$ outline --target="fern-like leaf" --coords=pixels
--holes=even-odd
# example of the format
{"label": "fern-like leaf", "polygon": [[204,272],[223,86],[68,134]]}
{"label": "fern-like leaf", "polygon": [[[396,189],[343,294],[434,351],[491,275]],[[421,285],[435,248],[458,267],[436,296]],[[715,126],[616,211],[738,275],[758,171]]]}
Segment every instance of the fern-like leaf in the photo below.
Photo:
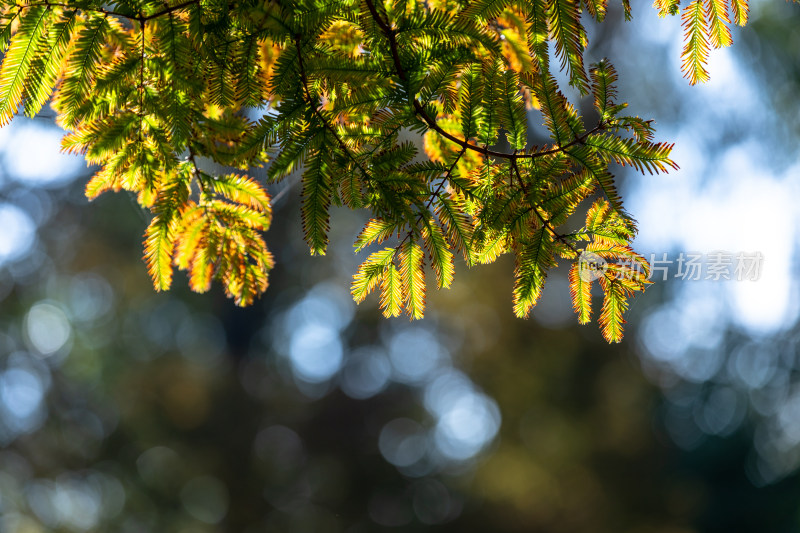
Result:
{"label": "fern-like leaf", "polygon": [[393,248],[386,248],[370,255],[358,268],[356,273],[354,274],[351,286],[351,293],[355,302],[360,303],[374,290],[382,279],[387,266],[391,264],[397,251]]}
{"label": "fern-like leaf", "polygon": [[589,136],[584,143],[596,149],[596,153],[605,161],[614,161],[622,165],[628,165],[641,172],[647,172],[651,174],[657,174],[661,172],[667,172],[669,168],[678,169],[678,165],[669,158],[673,145],[660,143],[638,142],[634,139],[630,139],[604,134],[597,134]]}
{"label": "fern-like leaf", "polygon": [[632,231],[635,231],[636,226],[634,221],[628,213],[624,210],[621,198],[616,188],[613,175],[608,172],[607,167],[590,151],[590,147],[582,147],[577,149],[571,149],[567,152],[573,160],[584,168],[585,170],[603,192],[611,207]]}
{"label": "fern-like leaf", "polygon": [[56,104],[61,113],[61,122],[66,128],[71,128],[76,125],[78,118],[76,114],[80,107],[88,97],[91,90],[98,64],[101,58],[101,51],[111,26],[108,18],[100,15],[92,15],[82,26],[78,31],[65,70],[65,77],[57,93]]}
{"label": "fern-like leaf", "polygon": [[567,70],[571,85],[575,86],[582,94],[587,94],[589,90],[589,85],[584,66],[583,53],[588,41],[585,30],[580,21],[579,8],[579,3],[574,0],[550,0],[547,15],[550,34],[555,43],[556,56],[561,62],[561,68]]}
{"label": "fern-like leaf", "polygon": [[709,26],[708,26],[710,41],[711,45],[715,48],[728,47],[733,43],[731,32],[727,24],[731,24],[728,14],[726,0],[706,0],[706,16]]}
{"label": "fern-like leaf", "polygon": [[575,109],[558,89],[558,85],[555,79],[548,73],[541,77],[533,87],[537,99],[541,105],[541,111],[545,120],[544,124],[551,133],[551,136],[557,145],[562,146],[569,143],[582,134],[584,130],[582,122]]}
{"label": "fern-like leaf", "polygon": [[515,281],[513,294],[514,302],[514,312],[517,317],[524,318],[528,316],[532,307],[536,305],[544,285],[548,270],[556,264],[553,255],[553,238],[547,228],[543,227],[534,232],[528,243],[518,245],[516,253]]}
{"label": "fern-like leaf", "polygon": [[476,136],[478,132],[482,129],[484,121],[484,108],[482,104],[482,91],[481,72],[476,66],[467,70],[463,73],[461,81],[462,85],[460,113],[461,115],[461,132],[465,140]]}
{"label": "fern-like leaf", "polygon": [[679,12],[680,8],[680,0],[654,0],[653,7],[657,10],[659,17],[665,17],[669,15],[674,16]]}
{"label": "fern-like leaf", "polygon": [[172,265],[176,234],[181,218],[182,211],[192,206],[186,203],[190,195],[189,180],[189,169],[184,166],[180,171],[170,176],[168,182],[159,194],[153,209],[154,216],[145,233],[145,252],[144,257],[155,289],[160,291],[169,289],[172,281],[173,270]]}
{"label": "fern-like leaf", "polygon": [[145,252],[144,257],[148,267],[148,271],[153,282],[154,288],[158,291],[168,290],[171,285],[173,272],[172,265],[172,258],[174,246],[174,237],[172,229],[175,220],[164,215],[156,215],[150,223],[145,233]]}
{"label": "fern-like leaf", "polygon": [[403,305],[403,293],[400,273],[394,265],[391,263],[384,268],[381,284],[380,306],[385,317],[398,317],[402,311]]}
{"label": "fern-like leaf", "polygon": [[403,297],[407,313],[411,319],[420,319],[424,317],[426,289],[424,271],[424,253],[421,247],[410,238],[401,245],[398,256],[403,293]]}
{"label": "fern-like leaf", "polygon": [[594,241],[607,246],[620,245],[625,246],[634,238],[635,234],[622,218],[614,211],[606,200],[602,199],[598,199],[587,212],[586,219],[586,231],[590,234]]}
{"label": "fern-like leaf", "polygon": [[306,240],[310,248],[312,255],[325,255],[328,241],[329,221],[329,212],[331,197],[331,190],[330,177],[328,173],[327,163],[323,155],[319,152],[310,158],[307,168],[303,175],[303,190],[302,194],[303,200],[301,211]]}
{"label": "fern-like leaf", "polygon": [[607,0],[583,0],[583,2],[591,16],[593,16],[598,22],[602,22],[604,20],[607,10]]}
{"label": "fern-like leaf", "polygon": [[499,106],[500,120],[506,132],[507,139],[512,148],[516,150],[523,150],[527,143],[527,120],[525,107],[523,99],[519,91],[519,77],[512,71],[506,71],[503,76],[499,95],[500,99]]}
{"label": "fern-like leaf", "polygon": [[549,218],[551,225],[562,225],[582,201],[595,191],[595,187],[594,180],[586,173],[577,173],[555,184],[553,184],[551,190],[547,192],[545,198],[541,203],[542,208],[549,214]]}
{"label": "fern-like leaf", "polygon": [[[235,174],[224,174],[226,175],[215,176],[208,181],[213,191],[233,202],[252,208],[269,216],[270,212],[270,199],[268,194],[258,182],[249,177]],[[264,229],[268,229],[268,222]]]}
{"label": "fern-like leaf", "polygon": [[462,254],[468,265],[472,265],[473,245],[473,228],[467,215],[455,199],[443,197],[439,197],[436,205],[435,212],[444,227],[446,237],[450,246]]}
{"label": "fern-like leaf", "polygon": [[682,17],[682,25],[684,29],[684,39],[685,43],[681,57],[684,77],[688,78],[692,85],[710,80],[707,68],[709,45],[707,38],[708,32],[708,25],[703,0],[696,0],[685,6]]}
{"label": "fern-like leaf", "polygon": [[618,78],[616,70],[608,61],[604,59],[591,67],[590,71],[592,91],[594,98],[594,104],[601,116],[601,120],[607,120],[612,117],[619,108],[613,104],[617,95],[615,84]]}
{"label": "fern-like leaf", "polygon": [[371,219],[359,234],[354,243],[355,252],[359,252],[373,244],[380,244],[397,232],[398,228],[396,222],[379,219]]}
{"label": "fern-like leaf", "polygon": [[743,26],[747,24],[749,17],[749,4],[748,0],[731,0],[731,8],[733,12],[734,18],[734,23],[740,26]]}
{"label": "fern-like leaf", "polygon": [[591,286],[594,273],[590,271],[584,261],[578,261],[572,264],[568,277],[573,308],[578,315],[578,320],[580,324],[587,324],[591,319],[592,309]]}
{"label": "fern-like leaf", "polygon": [[604,276],[599,278],[599,282],[604,294],[603,303],[599,322],[603,336],[608,343],[617,343],[621,341],[623,336],[624,313],[628,307],[625,290],[621,282],[616,279],[609,279]]}
{"label": "fern-like leaf", "polygon": [[440,226],[434,220],[427,220],[422,229],[422,235],[425,246],[427,248],[432,267],[437,277],[438,288],[449,288],[452,283],[454,276],[454,272],[453,255],[448,248],[447,242]]}
{"label": "fern-like leaf", "polygon": [[496,143],[498,131],[500,125],[499,106],[496,105],[500,97],[500,91],[502,80],[502,62],[499,60],[488,62],[484,62],[481,74],[483,81],[483,91],[481,107],[483,108],[483,121],[478,125],[477,138],[478,142],[485,146],[491,146]]}
{"label": "fern-like leaf", "polygon": [[497,17],[510,5],[514,3],[514,0],[479,0],[469,2],[464,10],[462,11],[461,16],[467,18],[473,18],[482,21],[488,21]]}
{"label": "fern-like leaf", "polygon": [[19,29],[12,39],[10,47],[4,57],[0,71],[0,126],[5,126],[11,119],[22,101],[26,80],[36,55],[43,44],[47,44],[47,23],[53,12],[48,8],[38,6],[29,9],[22,17]]}
{"label": "fern-like leaf", "polygon": [[27,89],[28,98],[25,105],[25,112],[27,116],[32,117],[38,113],[50,97],[57,80],[62,73],[64,66],[64,61],[77,16],[77,12],[73,11],[65,14],[66,18],[59,22],[50,26],[47,37],[47,49],[41,56],[36,59],[31,67],[31,76],[30,83]]}

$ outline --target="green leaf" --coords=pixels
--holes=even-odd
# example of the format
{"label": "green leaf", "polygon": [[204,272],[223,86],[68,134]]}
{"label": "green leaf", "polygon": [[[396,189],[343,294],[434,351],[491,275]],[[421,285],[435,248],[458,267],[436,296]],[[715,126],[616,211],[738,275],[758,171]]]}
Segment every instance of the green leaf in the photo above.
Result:
{"label": "green leaf", "polygon": [[591,289],[593,272],[589,272],[583,261],[576,261],[571,268],[568,277],[573,308],[578,315],[578,320],[580,324],[587,324],[591,319],[592,310]]}
{"label": "green leaf", "polygon": [[543,210],[549,215],[548,217],[552,225],[558,226],[566,222],[567,218],[572,214],[580,203],[595,191],[594,181],[587,173],[580,173],[574,174],[565,179],[553,184],[551,189],[545,196],[542,206]]}
{"label": "green leaf", "polygon": [[148,270],[156,290],[161,291],[168,290],[171,285],[173,272],[172,267],[172,258],[174,246],[174,236],[170,228],[174,225],[174,219],[165,216],[157,215],[152,219],[145,233],[145,259],[148,266]]}
{"label": "green leaf", "polygon": [[731,23],[728,16],[727,7],[725,0],[706,0],[706,15],[709,25],[709,35],[711,45],[715,48],[728,47],[733,43],[731,32],[727,25]]}
{"label": "green leaf", "polygon": [[477,0],[466,3],[466,8],[462,11],[461,16],[467,18],[473,18],[482,21],[488,21],[497,17],[509,6],[515,3],[514,0]]}
{"label": "green leaf", "polygon": [[513,150],[524,150],[527,143],[527,118],[524,101],[519,91],[519,80],[517,74],[512,71],[507,71],[503,74],[501,85],[499,91],[499,100],[498,108],[501,122],[506,131],[506,137]]}
{"label": "green leaf", "polygon": [[232,70],[232,64],[234,60],[233,52],[234,48],[233,42],[227,40],[218,44],[212,44],[207,49],[213,58],[208,61],[205,76],[209,101],[213,104],[223,107],[228,107],[233,105],[236,101],[236,88]]}
{"label": "green leaf", "polygon": [[487,61],[483,63],[482,68],[481,75],[483,83],[483,92],[481,106],[483,110],[482,117],[483,120],[479,123],[477,134],[477,139],[479,143],[487,147],[494,145],[497,141],[497,136],[500,123],[500,105],[498,105],[504,80],[502,74],[502,63],[498,58],[494,61]]}
{"label": "green leaf", "polygon": [[623,335],[623,325],[625,321],[623,316],[628,307],[625,290],[622,284],[619,280],[613,279],[610,280],[604,276],[599,278],[600,285],[604,293],[604,298],[599,322],[603,336],[608,343],[616,343],[621,342]]}
{"label": "green leaf", "polygon": [[259,39],[254,35],[249,35],[236,51],[234,70],[237,75],[235,79],[235,100],[241,105],[251,107],[259,107],[265,102],[265,88],[259,77],[259,53],[258,49]]}
{"label": "green leaf", "polygon": [[258,182],[247,176],[232,174],[225,174],[212,177],[207,181],[214,192],[221,195],[229,200],[251,208],[255,210],[269,215],[270,211],[270,199],[268,194]]}
{"label": "green leaf", "polygon": [[182,145],[191,135],[191,125],[189,118],[191,107],[188,102],[199,93],[202,84],[192,71],[193,60],[191,45],[187,34],[189,27],[171,12],[165,16],[155,19],[156,24],[155,37],[157,45],[157,52],[162,59],[159,75],[164,80],[164,90],[162,96],[166,120],[170,134],[177,145]]}
{"label": "green leaf", "polygon": [[170,287],[172,279],[172,261],[177,229],[180,223],[182,211],[187,208],[187,203],[190,193],[190,169],[185,165],[177,172],[171,175],[159,193],[153,208],[154,216],[145,233],[145,260],[152,280],[157,291],[166,290]]}
{"label": "green leaf", "polygon": [[566,69],[572,86],[576,87],[582,94],[589,94],[589,83],[586,74],[583,61],[583,53],[588,41],[585,30],[580,22],[579,3],[575,0],[550,0],[547,12],[550,34],[555,43],[555,50],[556,56],[561,62],[562,70]]}
{"label": "green leaf", "polygon": [[425,246],[427,248],[432,267],[437,277],[438,288],[449,288],[452,283],[454,276],[454,272],[453,255],[449,249],[443,233],[439,225],[434,220],[426,220],[422,230],[422,235]]}
{"label": "green leaf", "polygon": [[667,172],[669,168],[674,169],[679,168],[669,157],[674,145],[670,144],[642,142],[635,139],[623,138],[606,134],[592,134],[585,141],[585,145],[595,148],[596,154],[606,162],[613,161],[619,164],[630,166],[643,173],[657,174],[661,172]]}
{"label": "green leaf", "polygon": [[632,19],[632,12],[630,4],[630,0],[622,0],[623,12],[625,21],[631,21]]}
{"label": "green leaf", "polygon": [[454,199],[440,196],[437,200],[435,209],[435,213],[441,222],[444,228],[446,237],[450,246],[462,254],[468,265],[472,264],[472,255],[473,229],[468,217],[462,208]]}
{"label": "green leaf", "polygon": [[557,81],[548,73],[542,76],[533,86],[536,97],[541,105],[541,111],[545,121],[545,125],[550,132],[553,139],[558,146],[564,146],[580,136],[585,131],[581,120],[575,109],[558,89]]}
{"label": "green leaf", "polygon": [[491,264],[502,254],[506,252],[508,237],[508,233],[504,231],[491,230],[487,231],[480,229],[475,231],[474,236],[473,251],[474,261],[481,264]]}
{"label": "green leaf", "polygon": [[78,120],[77,111],[89,96],[97,67],[101,58],[101,51],[107,35],[111,27],[107,17],[98,15],[89,17],[77,33],[72,50],[66,65],[65,78],[57,94],[57,106],[62,114],[62,121],[66,127],[70,128],[75,126]]}
{"label": "green leaf", "polygon": [[570,149],[566,152],[576,163],[582,166],[584,170],[595,182],[602,191],[612,208],[632,231],[635,232],[636,228],[633,218],[623,209],[622,200],[617,191],[614,182],[614,177],[608,171],[606,166],[596,156],[591,153],[591,148],[587,146]]}
{"label": "green leaf", "polygon": [[50,26],[47,37],[47,48],[41,56],[37,57],[31,67],[31,79],[27,91],[28,97],[25,107],[25,114],[30,117],[35,116],[49,99],[57,80],[63,71],[65,56],[76,21],[76,11],[66,13],[66,19]]}
{"label": "green leaf", "polygon": [[516,245],[516,258],[514,292],[514,312],[517,317],[524,318],[528,316],[532,307],[536,305],[544,285],[548,270],[556,264],[553,255],[553,238],[546,227],[541,227],[533,233],[529,242]]}
{"label": "green leaf", "polygon": [[381,285],[380,306],[385,317],[397,317],[402,312],[403,302],[403,293],[400,273],[394,265],[389,263],[384,270]]}
{"label": "green leaf", "polygon": [[594,98],[594,104],[601,116],[601,120],[608,120],[614,115],[618,108],[614,104],[617,94],[615,84],[618,78],[617,73],[613,66],[604,59],[592,66],[590,70],[592,91]]}
{"label": "green leaf", "polygon": [[625,246],[634,238],[635,234],[623,219],[610,206],[608,202],[603,199],[598,199],[587,212],[586,219],[586,231],[593,236],[595,241],[610,245],[618,244]]}
{"label": "green leaf", "polygon": [[329,221],[329,211],[331,200],[331,187],[329,169],[326,158],[321,152],[317,152],[309,160],[302,179],[302,200],[301,212],[306,241],[310,247],[311,255],[325,255],[328,241]]}
{"label": "green leaf", "polygon": [[398,226],[396,222],[379,219],[370,219],[365,226],[356,239],[354,245],[356,252],[360,252],[365,248],[373,244],[379,244],[383,242],[399,230]]}
{"label": "green leaf", "polygon": [[425,287],[424,264],[424,253],[421,247],[410,238],[400,246],[398,258],[400,265],[400,273],[404,300],[407,313],[411,319],[420,319],[424,317],[426,287]]}
{"label": "green leaf", "polygon": [[460,98],[461,102],[460,110],[461,116],[461,131],[464,139],[469,139],[476,136],[480,130],[484,127],[485,110],[482,104],[482,88],[481,71],[475,66],[464,71],[461,78],[461,94]]}
{"label": "green leaf", "polygon": [[709,44],[706,38],[709,32],[706,14],[703,4],[703,0],[696,0],[685,6],[682,17],[682,25],[684,29],[684,39],[685,43],[681,57],[684,77],[688,78],[692,85],[709,80],[709,74],[706,67],[708,62]]}
{"label": "green leaf", "polygon": [[605,17],[607,9],[607,0],[583,0],[583,2],[591,16],[593,16],[598,22],[602,22]]}
{"label": "green leaf", "polygon": [[464,47],[479,46],[495,53],[499,51],[498,43],[485,28],[466,17],[453,19],[451,15],[442,10],[432,10],[420,17],[407,18],[402,21],[396,33],[400,45],[407,47],[415,41],[417,47],[427,42],[433,47]]}
{"label": "green leaf", "polygon": [[680,0],[655,0],[653,6],[657,9],[659,17],[665,17],[668,15],[675,16],[680,10]]}
{"label": "green leaf", "polygon": [[21,19],[19,29],[12,39],[10,47],[4,57],[0,71],[0,126],[5,126],[12,118],[21,102],[25,88],[25,82],[35,58],[41,46],[47,45],[47,23],[54,12],[39,5],[28,9]]}
{"label": "green leaf", "polygon": [[386,248],[370,255],[358,268],[351,285],[351,293],[356,303],[362,302],[375,288],[382,279],[387,266],[391,265],[396,253],[395,248]]}
{"label": "green leaf", "polygon": [[749,4],[748,0],[731,0],[731,8],[733,12],[734,16],[734,23],[740,26],[744,26],[747,24],[749,16]]}

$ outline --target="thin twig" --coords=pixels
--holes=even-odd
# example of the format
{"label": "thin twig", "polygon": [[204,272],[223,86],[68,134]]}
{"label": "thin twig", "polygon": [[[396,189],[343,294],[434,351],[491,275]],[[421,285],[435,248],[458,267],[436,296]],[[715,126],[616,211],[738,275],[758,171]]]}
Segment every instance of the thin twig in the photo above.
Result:
{"label": "thin twig", "polygon": [[[425,207],[425,211],[420,213],[415,224],[418,226],[425,216],[429,213],[429,209],[436,197],[438,197],[443,187],[448,181],[459,161],[466,151],[466,148],[462,148],[449,168],[443,177],[442,180],[435,191],[431,195]],[[412,227],[404,238],[395,248],[395,254],[399,251],[400,247],[412,236],[414,229]]]}
{"label": "thin twig", "polygon": [[331,133],[343,151],[353,162],[360,170],[365,179],[371,180],[371,176],[355,157],[330,123],[326,119],[319,109],[318,104],[312,96],[308,87],[308,81],[305,69],[302,51],[302,35],[295,35],[295,45],[297,49],[298,61],[298,65],[304,92],[304,98],[314,113],[322,123],[325,128]]}
{"label": "thin twig", "polygon": [[[540,220],[544,228],[548,230],[553,236],[569,248],[576,256],[580,256],[581,251],[576,248],[562,235],[556,232],[549,220],[548,220],[540,213],[537,205],[533,204],[530,209],[535,213]],[[511,159],[510,164],[513,170],[516,175],[524,194],[527,196],[528,194],[527,186],[522,179],[515,159]]]}
{"label": "thin twig", "polygon": [[138,16],[105,9],[101,7],[88,8],[81,6],[76,6],[64,3],[46,1],[42,2],[22,5],[16,4],[14,5],[20,9],[24,8],[45,6],[50,7],[61,7],[67,9],[73,9],[85,12],[91,12],[100,13],[108,16],[110,15],[138,21],[141,23],[187,7],[191,5],[198,4],[200,0],[188,0],[174,6],[168,7],[161,11],[148,15],[141,13]]}
{"label": "thin twig", "polygon": [[[412,104],[414,112],[432,129],[447,139],[457,144],[463,148],[478,152],[488,156],[511,160],[535,158],[562,152],[573,145],[584,142],[592,134],[604,128],[604,124],[598,124],[598,126],[567,144],[545,151],[529,153],[511,153],[499,152],[473,144],[466,140],[459,139],[441,128],[434,118],[430,116],[423,105],[414,97]],[[408,82],[408,76],[402,65],[396,36],[397,32],[379,14],[372,0],[364,0],[374,20],[388,41],[395,70],[401,81]]]}

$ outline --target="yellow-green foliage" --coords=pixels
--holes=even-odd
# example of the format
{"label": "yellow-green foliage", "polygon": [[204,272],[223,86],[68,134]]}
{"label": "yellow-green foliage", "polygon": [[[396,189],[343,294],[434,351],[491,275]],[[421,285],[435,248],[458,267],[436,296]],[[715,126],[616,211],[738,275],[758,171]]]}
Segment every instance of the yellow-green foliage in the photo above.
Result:
{"label": "yellow-green foliage", "polygon": [[[645,287],[647,263],[628,246],[637,229],[616,191],[610,165],[626,165],[643,172],[661,172],[677,166],[669,159],[671,145],[653,142],[652,122],[624,114],[625,104],[616,101],[616,72],[606,59],[586,69],[582,55],[588,44],[584,13],[600,23],[609,13],[607,0],[238,0],[80,0],[0,0],[0,126],[8,123],[21,107],[31,117],[50,101],[67,133],[63,149],[81,153],[100,169],[85,187],[89,199],[109,190],[130,190],[153,215],[145,234],[144,257],[157,290],[170,288],[174,267],[187,271],[192,290],[203,292],[217,279],[237,304],[248,305],[265,290],[273,260],[262,238],[270,223],[270,201],[263,184],[247,176],[247,169],[267,164],[269,183],[302,171],[302,222],[311,254],[326,254],[331,204],[369,210],[372,217],[356,240],[356,251],[391,240],[391,245],[370,255],[355,274],[351,292],[358,302],[377,289],[385,316],[424,316],[427,264],[441,289],[452,285],[457,255],[468,265],[491,262],[506,252],[516,256],[513,312],[526,317],[540,295],[548,272],[560,258],[572,263],[570,276],[574,304],[582,324],[591,317],[591,281],[580,274],[598,274],[583,262],[585,248],[608,263],[597,279],[605,295],[599,322],[608,341],[619,341],[627,296]],[[697,0],[682,8],[687,40],[683,68],[692,83],[706,79],[707,49],[731,44],[729,11],[737,25],[748,21],[747,0]],[[549,59],[551,46],[557,65],[581,95],[592,95],[599,121],[588,125],[561,91]],[[551,136],[551,145],[533,147],[528,141],[528,110],[535,109]],[[561,227],[582,204],[597,194],[582,230],[568,233]],[[422,161],[414,144],[397,141],[401,130],[422,134],[427,160]],[[199,157],[240,171],[212,176],[198,165]],[[679,13],[680,0],[656,0],[660,15]],[[625,18],[631,17],[629,2],[621,0]]]}

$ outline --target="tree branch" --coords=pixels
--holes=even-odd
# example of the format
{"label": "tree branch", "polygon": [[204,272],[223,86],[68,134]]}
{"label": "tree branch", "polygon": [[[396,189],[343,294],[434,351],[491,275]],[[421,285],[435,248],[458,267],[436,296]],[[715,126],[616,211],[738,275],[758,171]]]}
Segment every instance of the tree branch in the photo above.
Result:
{"label": "tree branch", "polygon": [[[564,151],[575,144],[582,143],[593,133],[603,129],[605,125],[601,122],[595,128],[576,138],[569,143],[546,151],[530,153],[508,153],[495,151],[471,143],[467,140],[463,140],[456,137],[439,127],[435,119],[428,114],[425,108],[414,96],[412,103],[414,113],[420,117],[430,128],[452,142],[456,143],[464,149],[468,149],[486,155],[511,160],[535,158]],[[401,81],[408,82],[408,76],[402,65],[395,30],[380,16],[372,0],[364,0],[374,20],[389,42],[389,46],[395,70]]]}
{"label": "tree branch", "polygon": [[[581,251],[579,250],[562,235],[556,232],[549,220],[548,220],[540,213],[537,205],[533,204],[530,209],[534,211],[534,212],[540,220],[542,224],[554,237],[560,241],[578,256],[580,256]],[[528,193],[526,185],[522,179],[515,159],[511,159],[510,164],[513,170],[516,175],[524,194],[527,196]]]}
{"label": "tree branch", "polygon": [[[462,156],[463,156],[467,148],[462,148],[445,174],[442,179],[442,181],[430,197],[425,207],[425,211],[420,213],[415,224],[419,225],[423,218],[427,213],[435,198],[438,197],[443,187],[447,182]],[[402,245],[413,235],[414,228],[411,228],[403,240],[399,243],[395,249],[395,253],[397,253]]]}
{"label": "tree branch", "polygon": [[110,15],[143,22],[162,16],[169,13],[183,9],[191,5],[198,4],[200,0],[188,0],[174,6],[168,7],[161,11],[148,15],[139,14],[138,16],[105,9],[101,7],[95,7],[89,8],[71,5],[67,3],[53,2],[47,0],[43,2],[27,4],[23,5],[15,4],[17,8],[22,9],[22,8],[46,6],[49,7],[61,7],[67,9],[82,10],[80,11],[99,13],[109,16]]}
{"label": "tree branch", "polygon": [[307,103],[324,126],[332,135],[346,155],[349,157],[361,172],[364,177],[368,181],[372,179],[368,172],[350,151],[335,129],[326,119],[319,109],[318,104],[312,96],[308,87],[308,81],[304,65],[303,57],[301,49],[302,45],[302,36],[299,34],[295,36],[295,45],[297,49],[299,71],[303,88],[303,96]]}

